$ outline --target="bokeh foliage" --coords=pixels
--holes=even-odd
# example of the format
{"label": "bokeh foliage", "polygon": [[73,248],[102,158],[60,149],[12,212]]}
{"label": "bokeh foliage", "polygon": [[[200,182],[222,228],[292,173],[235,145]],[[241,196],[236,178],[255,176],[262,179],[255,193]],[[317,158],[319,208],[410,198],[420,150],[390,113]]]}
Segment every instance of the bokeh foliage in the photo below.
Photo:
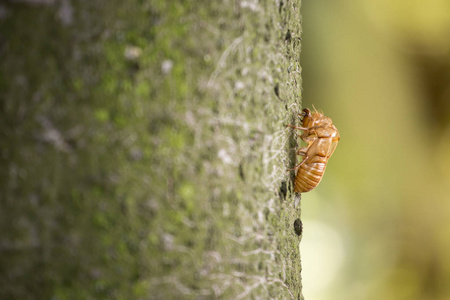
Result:
{"label": "bokeh foliage", "polygon": [[0,133],[1,137],[0,228],[1,298],[18,299],[161,299],[218,297],[232,299],[259,296],[266,298],[301,298],[299,240],[292,225],[300,213],[289,190],[287,167],[294,163],[290,148],[296,144],[283,126],[300,107],[301,88],[300,49],[301,20],[300,1],[114,1],[44,1],[24,2],[8,1],[1,5]]}
{"label": "bokeh foliage", "polygon": [[[450,299],[450,222],[450,40],[450,2],[445,0],[427,1],[318,0],[303,2],[304,28],[302,62],[304,69],[304,107],[314,104],[332,117],[341,135],[339,146],[328,163],[327,172],[319,188],[307,195],[315,201],[303,201],[305,231],[301,247],[317,242],[308,255],[306,249],[302,249],[304,294],[306,299],[368,299],[416,299],[439,300]],[[333,233],[319,240],[311,227],[314,222],[318,231]],[[320,266],[324,256],[333,257]],[[323,284],[325,276],[329,276],[327,284]],[[332,247],[328,242],[336,240]],[[321,252],[318,245],[327,250]]]}

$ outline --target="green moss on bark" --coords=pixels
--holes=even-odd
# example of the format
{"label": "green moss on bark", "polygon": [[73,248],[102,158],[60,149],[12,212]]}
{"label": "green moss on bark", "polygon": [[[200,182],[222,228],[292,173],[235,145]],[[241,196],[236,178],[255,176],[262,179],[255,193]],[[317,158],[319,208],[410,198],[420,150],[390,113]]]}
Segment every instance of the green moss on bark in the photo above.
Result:
{"label": "green moss on bark", "polygon": [[3,42],[1,72],[1,171],[0,247],[2,268],[0,297],[4,298],[51,299],[190,299],[218,297],[233,299],[257,297],[297,299],[301,297],[299,241],[292,225],[300,213],[289,190],[285,198],[279,188],[290,179],[286,170],[292,163],[293,138],[283,125],[291,122],[291,115],[300,109],[301,88],[300,47],[301,22],[300,1],[225,1],[221,2],[177,1],[133,1],[99,1],[32,4],[10,2],[2,4],[1,35]]}

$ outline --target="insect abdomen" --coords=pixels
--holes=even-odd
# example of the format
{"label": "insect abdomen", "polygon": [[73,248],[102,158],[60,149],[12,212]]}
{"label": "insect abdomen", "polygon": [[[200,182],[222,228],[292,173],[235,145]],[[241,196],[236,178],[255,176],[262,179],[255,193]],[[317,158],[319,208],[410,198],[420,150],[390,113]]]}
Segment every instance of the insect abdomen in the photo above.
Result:
{"label": "insect abdomen", "polygon": [[320,182],[322,178],[325,171],[326,166],[326,162],[317,162],[315,163],[305,163],[301,165],[297,172],[296,179],[295,177],[294,191],[300,193],[308,192],[315,188]]}

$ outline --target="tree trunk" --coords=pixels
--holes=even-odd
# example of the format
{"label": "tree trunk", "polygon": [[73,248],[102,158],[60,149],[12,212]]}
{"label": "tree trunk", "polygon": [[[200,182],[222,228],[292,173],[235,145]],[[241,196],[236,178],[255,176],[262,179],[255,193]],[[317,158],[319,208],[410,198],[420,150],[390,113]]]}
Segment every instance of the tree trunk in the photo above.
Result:
{"label": "tree trunk", "polygon": [[2,267],[0,299],[239,299],[256,298],[301,299],[299,236],[300,207],[291,191],[291,175],[286,170],[295,164],[295,137],[283,125],[294,122],[294,115],[300,110],[301,82],[300,54],[301,32],[300,0],[257,1],[115,0],[107,1],[43,0],[9,1],[0,4],[1,101],[0,120],[1,147],[0,262]]}

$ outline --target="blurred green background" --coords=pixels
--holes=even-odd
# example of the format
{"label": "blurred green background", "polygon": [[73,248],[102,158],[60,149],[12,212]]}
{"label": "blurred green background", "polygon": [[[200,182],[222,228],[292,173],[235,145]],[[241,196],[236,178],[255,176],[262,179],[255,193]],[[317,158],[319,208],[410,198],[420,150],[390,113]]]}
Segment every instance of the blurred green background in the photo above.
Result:
{"label": "blurred green background", "polygon": [[313,104],[332,118],[341,135],[340,143],[329,163],[326,174],[319,188],[304,195],[302,205],[305,230],[301,246],[305,299],[396,299],[450,299],[450,34],[450,2],[445,0],[421,1],[381,1],[316,0],[303,2],[303,45],[302,60],[304,88],[303,107],[309,107]]}

